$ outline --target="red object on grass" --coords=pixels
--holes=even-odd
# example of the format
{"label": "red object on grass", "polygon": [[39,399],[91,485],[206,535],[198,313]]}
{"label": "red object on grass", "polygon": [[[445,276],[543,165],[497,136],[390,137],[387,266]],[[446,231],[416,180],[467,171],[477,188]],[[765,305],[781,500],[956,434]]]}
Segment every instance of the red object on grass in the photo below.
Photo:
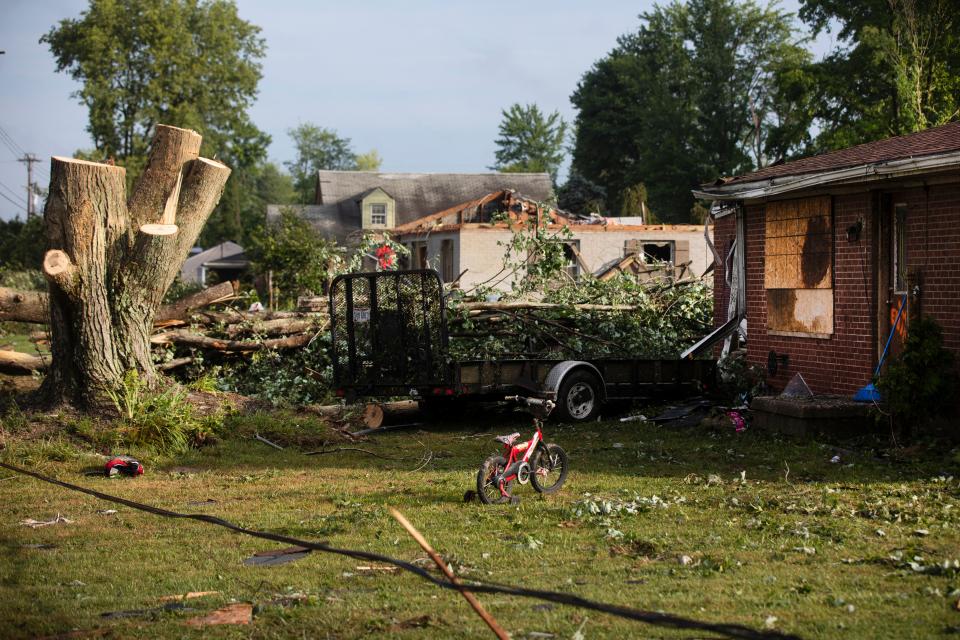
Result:
{"label": "red object on grass", "polygon": [[142,475],[144,471],[143,465],[137,460],[130,456],[118,456],[107,462],[105,466],[105,474],[109,477],[122,474],[123,475],[133,476]]}

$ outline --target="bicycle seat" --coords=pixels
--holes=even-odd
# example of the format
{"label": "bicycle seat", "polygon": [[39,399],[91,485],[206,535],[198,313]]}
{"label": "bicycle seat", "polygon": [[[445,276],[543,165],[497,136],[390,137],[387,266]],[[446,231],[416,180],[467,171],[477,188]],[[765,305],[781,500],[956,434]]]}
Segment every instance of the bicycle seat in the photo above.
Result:
{"label": "bicycle seat", "polygon": [[495,437],[495,440],[504,444],[508,446],[512,446],[512,445],[521,434],[518,432],[514,433]]}

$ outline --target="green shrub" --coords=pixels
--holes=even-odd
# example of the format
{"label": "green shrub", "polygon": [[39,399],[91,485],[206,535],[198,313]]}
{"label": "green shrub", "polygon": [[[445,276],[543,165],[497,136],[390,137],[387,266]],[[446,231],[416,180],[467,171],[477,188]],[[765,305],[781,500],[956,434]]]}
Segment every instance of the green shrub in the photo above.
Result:
{"label": "green shrub", "polygon": [[916,428],[926,426],[934,416],[951,410],[956,399],[957,379],[953,354],[944,347],[941,327],[933,318],[925,317],[910,324],[907,338],[903,351],[891,360],[885,373],[880,376],[876,384],[896,425],[909,435]]}
{"label": "green shrub", "polygon": [[186,392],[181,386],[170,386],[164,389],[150,389],[148,383],[135,371],[130,371],[125,376],[120,388],[110,392],[110,396],[120,415],[121,430],[124,443],[148,447],[163,456],[180,453],[192,446],[199,446],[211,440],[222,421],[222,415],[202,417],[188,401]]}

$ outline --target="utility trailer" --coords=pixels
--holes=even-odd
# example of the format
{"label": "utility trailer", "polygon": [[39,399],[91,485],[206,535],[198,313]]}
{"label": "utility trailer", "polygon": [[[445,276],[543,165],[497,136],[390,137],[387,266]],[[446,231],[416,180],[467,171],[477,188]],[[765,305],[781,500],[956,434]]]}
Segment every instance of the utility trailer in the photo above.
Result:
{"label": "utility trailer", "polygon": [[640,399],[657,400],[695,394],[713,386],[716,365],[713,361],[684,359],[585,358],[579,361],[536,358],[455,361],[449,356],[446,311],[440,277],[434,269],[346,274],[333,279],[330,291],[330,307],[333,378],[337,395],[345,398],[410,396],[432,406],[459,398],[492,399],[511,394],[524,394],[553,399],[557,404],[556,414],[561,420],[577,422],[595,418],[603,402]]}

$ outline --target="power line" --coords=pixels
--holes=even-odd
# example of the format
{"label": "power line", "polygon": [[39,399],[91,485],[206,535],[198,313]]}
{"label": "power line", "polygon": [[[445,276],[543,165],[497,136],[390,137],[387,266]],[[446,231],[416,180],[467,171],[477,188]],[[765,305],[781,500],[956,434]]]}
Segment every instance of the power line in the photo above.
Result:
{"label": "power line", "polygon": [[1,197],[11,203],[19,209],[26,211],[26,210],[23,205],[18,203],[3,193],[0,193],[0,197]]}
{"label": "power line", "polygon": [[12,189],[0,181],[0,187],[8,192],[10,196],[20,201],[21,206],[26,207],[26,201],[18,194]]}
{"label": "power line", "polygon": [[0,128],[0,140],[12,151],[15,156],[19,156],[25,154],[26,152],[10,135],[1,125]]}
{"label": "power line", "polygon": [[409,562],[373,552],[334,547],[326,543],[306,541],[289,536],[245,528],[215,516],[183,513],[151,506],[76,485],[7,463],[0,462],[0,467],[55,485],[166,518],[188,519],[225,528],[234,532],[262,539],[303,547],[307,549],[340,555],[360,560],[386,563],[407,571],[438,587],[454,590],[517,596],[535,599],[597,611],[623,618],[665,628],[694,630],[749,640],[799,640],[798,636],[774,630],[758,630],[739,624],[706,622],[667,613],[642,610],[590,600],[573,594],[524,588],[503,584],[473,581],[458,583],[436,577],[426,570]]}

